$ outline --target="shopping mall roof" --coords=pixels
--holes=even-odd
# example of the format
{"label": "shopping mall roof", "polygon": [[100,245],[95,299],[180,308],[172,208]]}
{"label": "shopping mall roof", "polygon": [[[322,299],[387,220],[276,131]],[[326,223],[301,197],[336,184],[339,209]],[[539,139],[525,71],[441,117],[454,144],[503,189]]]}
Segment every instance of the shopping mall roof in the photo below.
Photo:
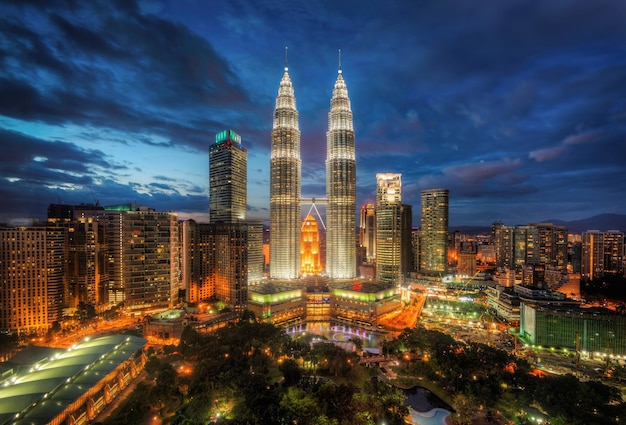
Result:
{"label": "shopping mall roof", "polygon": [[[13,373],[4,377],[0,384],[0,424],[27,424],[32,425],[48,423],[68,406],[109,374],[119,365],[129,359],[146,344],[147,340],[135,336],[123,335],[113,335],[93,339],[75,345],[68,349],[51,349],[47,347],[27,347],[28,355],[18,357]],[[24,358],[32,358],[30,366],[25,364]],[[11,359],[7,364],[11,364]]]}

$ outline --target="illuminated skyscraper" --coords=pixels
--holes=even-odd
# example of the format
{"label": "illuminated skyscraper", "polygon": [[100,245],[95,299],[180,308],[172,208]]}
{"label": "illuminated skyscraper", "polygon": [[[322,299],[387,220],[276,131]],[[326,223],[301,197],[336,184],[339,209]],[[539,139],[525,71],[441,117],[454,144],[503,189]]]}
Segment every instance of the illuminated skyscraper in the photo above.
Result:
{"label": "illuminated skyscraper", "polygon": [[376,279],[387,284],[399,283],[401,268],[401,239],[402,235],[401,202],[401,174],[391,173],[380,173],[376,174],[377,184],[376,213]]}
{"label": "illuminated skyscraper", "polygon": [[237,223],[247,219],[247,153],[241,142],[241,137],[232,130],[225,130],[216,134],[215,141],[209,148],[209,187],[210,191],[209,200],[211,222]]}
{"label": "illuminated skyscraper", "polygon": [[326,176],[326,194],[327,198],[326,221],[326,269],[328,276],[332,279],[347,279],[355,277],[356,273],[356,177],[355,138],[352,113],[346,85],[342,76],[341,64],[339,65],[338,76],[334,86],[330,111],[328,115]]}
{"label": "illuminated skyscraper", "polygon": [[318,223],[312,215],[308,214],[302,224],[301,237],[301,274],[318,274],[322,271],[319,232]]}
{"label": "illuminated skyscraper", "polygon": [[293,86],[288,73],[288,67],[285,66],[284,73],[279,87],[274,114],[271,147],[270,174],[270,224],[271,228],[270,245],[270,277],[278,279],[293,279],[299,277],[300,267],[301,179],[300,134]]}
{"label": "illuminated skyscraper", "polygon": [[446,272],[447,268],[447,250],[448,228],[448,209],[449,191],[446,189],[430,189],[421,192],[421,226],[420,261],[420,271],[424,273],[438,274]]}
{"label": "illuminated skyscraper", "polygon": [[375,204],[369,202],[361,207],[360,216],[360,226],[359,237],[361,246],[365,248],[365,254],[368,262],[374,261],[376,256],[376,223]]}

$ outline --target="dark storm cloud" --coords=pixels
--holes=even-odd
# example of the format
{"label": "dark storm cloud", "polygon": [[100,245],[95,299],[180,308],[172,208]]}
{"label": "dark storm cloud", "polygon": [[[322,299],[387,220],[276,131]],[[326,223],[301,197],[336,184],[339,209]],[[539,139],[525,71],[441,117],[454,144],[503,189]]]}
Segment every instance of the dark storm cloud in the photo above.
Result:
{"label": "dark storm cloud", "polygon": [[[217,121],[209,119],[228,106],[247,110],[251,107],[248,97],[227,61],[218,54],[208,41],[190,32],[186,27],[152,16],[142,16],[135,7],[117,8],[108,3],[88,2],[76,8],[66,7],[46,13],[26,6],[10,10],[1,21],[3,48],[0,57],[5,65],[0,73],[0,114],[23,120],[39,120],[52,124],[76,123],[139,133],[149,131],[175,141],[179,145],[189,144],[197,149],[204,146],[200,136],[224,126]],[[243,119],[235,116],[234,121]]]}
{"label": "dark storm cloud", "polygon": [[[16,132],[0,129],[0,140],[4,149],[11,152],[10,156],[3,156],[0,160],[0,175],[13,178],[36,181],[41,184],[73,182],[77,175],[94,176],[97,172],[94,167],[102,169],[119,169],[123,167],[111,162],[103,152],[98,150],[91,150],[80,148],[73,144],[59,141],[48,142],[22,134]],[[85,177],[79,177],[83,182]]]}

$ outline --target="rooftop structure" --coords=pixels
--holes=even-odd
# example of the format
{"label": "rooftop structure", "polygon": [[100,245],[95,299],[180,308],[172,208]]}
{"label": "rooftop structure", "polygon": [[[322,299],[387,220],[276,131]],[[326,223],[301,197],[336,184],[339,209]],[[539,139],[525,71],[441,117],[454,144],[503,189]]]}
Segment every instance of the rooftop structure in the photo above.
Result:
{"label": "rooftop structure", "polygon": [[232,130],[225,130],[216,134],[214,143],[209,148],[209,196],[210,218],[211,222],[222,221],[226,223],[233,223],[246,220],[247,216],[247,151],[242,145],[240,136]]}
{"label": "rooftop structure", "polygon": [[[74,346],[66,350],[43,347],[30,347],[26,353],[17,356],[15,364],[10,361],[3,365],[5,369],[0,382],[0,424],[38,424],[61,423],[72,415],[78,423],[78,416],[87,415],[90,419],[96,415],[94,406],[89,407],[89,398],[98,397],[110,400],[122,385],[126,385],[131,376],[136,376],[143,365],[141,357],[137,358],[147,341],[139,337],[124,335],[114,335],[94,339]],[[105,384],[109,382],[108,389],[104,390]]]}

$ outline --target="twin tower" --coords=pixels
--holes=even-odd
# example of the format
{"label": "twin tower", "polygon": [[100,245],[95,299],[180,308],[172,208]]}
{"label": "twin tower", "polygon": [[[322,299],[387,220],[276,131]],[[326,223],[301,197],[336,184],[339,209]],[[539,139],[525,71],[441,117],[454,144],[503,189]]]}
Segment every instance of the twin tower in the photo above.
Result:
{"label": "twin tower", "polygon": [[[274,113],[272,133],[270,171],[270,278],[275,279],[296,279],[300,277],[300,249],[302,216],[300,134],[294,89],[286,65],[279,88]],[[330,279],[350,279],[356,276],[356,175],[355,142],[352,113],[347,88],[342,75],[340,60],[338,74],[333,90],[328,117],[326,173],[326,199],[316,199],[318,203],[326,202],[326,273]]]}

